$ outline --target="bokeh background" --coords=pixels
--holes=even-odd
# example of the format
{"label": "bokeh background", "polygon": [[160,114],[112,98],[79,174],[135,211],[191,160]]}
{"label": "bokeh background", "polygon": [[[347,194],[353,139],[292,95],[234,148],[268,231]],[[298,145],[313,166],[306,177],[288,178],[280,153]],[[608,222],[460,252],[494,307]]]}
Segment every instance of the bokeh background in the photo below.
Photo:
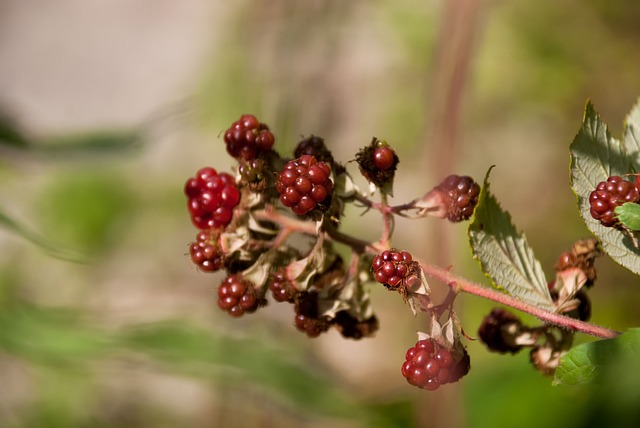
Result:
{"label": "bokeh background", "polygon": [[[580,125],[585,101],[590,97],[615,136],[620,136],[625,116],[640,95],[640,3],[635,0],[559,0],[552,2],[469,0],[332,1],[328,0],[184,1],[155,0],[0,0],[0,413],[1,427],[513,427],[638,426],[639,382],[613,378],[589,387],[555,387],[529,365],[526,353],[513,356],[490,354],[478,342],[467,342],[473,369],[463,381],[431,393],[409,386],[399,372],[406,349],[413,345],[425,319],[415,318],[397,296],[374,286],[373,303],[382,325],[375,339],[344,341],[335,330],[312,341],[293,329],[291,306],[276,304],[235,321],[217,309],[213,293],[222,275],[199,273],[190,263],[186,250],[196,234],[186,213],[182,184],[202,165],[228,171],[233,163],[226,155],[220,133],[242,113],[254,113],[276,132],[279,151],[286,154],[304,134],[323,136],[337,159],[347,161],[374,136],[390,141],[401,158],[394,199],[401,203],[423,194],[448,173],[468,174],[480,181],[492,164],[492,190],[525,233],[550,277],[557,256],[587,234],[569,187],[569,145]],[[466,244],[465,226],[400,219],[397,223],[394,244],[486,284]],[[639,279],[603,257],[597,286],[591,291],[594,322],[621,330],[638,325]],[[457,298],[464,327],[472,335],[492,304],[467,295]],[[374,240],[381,226],[378,218],[351,210],[342,227]],[[594,340],[579,334],[577,342]]]}

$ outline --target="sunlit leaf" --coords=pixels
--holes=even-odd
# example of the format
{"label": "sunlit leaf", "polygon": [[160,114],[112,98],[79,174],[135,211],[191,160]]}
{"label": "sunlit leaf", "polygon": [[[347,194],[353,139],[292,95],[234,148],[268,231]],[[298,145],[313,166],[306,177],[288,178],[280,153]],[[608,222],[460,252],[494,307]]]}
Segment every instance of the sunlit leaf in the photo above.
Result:
{"label": "sunlit leaf", "polygon": [[509,213],[501,208],[495,197],[490,191],[487,173],[475,212],[475,216],[468,230],[469,239],[475,258],[479,261],[483,271],[492,281],[495,287],[501,289],[523,301],[548,310],[554,310],[553,302],[549,292],[547,282],[541,266],[530,247],[524,234],[518,232],[512,222]]}

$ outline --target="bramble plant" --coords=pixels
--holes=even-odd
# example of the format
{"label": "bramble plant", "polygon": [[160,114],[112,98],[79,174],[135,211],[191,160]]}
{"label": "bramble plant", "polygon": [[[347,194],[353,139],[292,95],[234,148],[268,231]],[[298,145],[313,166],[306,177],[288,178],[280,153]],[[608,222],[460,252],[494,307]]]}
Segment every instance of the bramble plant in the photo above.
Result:
{"label": "bramble plant", "polygon": [[[592,310],[587,291],[597,283],[595,260],[605,253],[623,266],[640,275],[640,251],[637,234],[640,229],[640,101],[626,120],[623,142],[613,138],[589,101],[581,128],[571,144],[571,183],[584,221],[595,237],[584,238],[558,256],[553,279],[549,282],[524,235],[518,231],[489,188],[489,170],[481,186],[469,176],[451,174],[419,198],[397,206],[389,203],[399,159],[389,143],[375,138],[354,156],[360,172],[371,186],[367,193],[358,189],[345,165],[336,161],[320,136],[309,136],[298,143],[291,158],[282,156],[273,148],[276,139],[270,128],[251,114],[242,115],[223,135],[227,151],[238,162],[234,177],[205,166],[184,184],[191,220],[199,231],[189,250],[192,261],[203,273],[226,269],[227,276],[218,287],[217,305],[235,318],[254,311],[267,304],[268,293],[273,301],[293,304],[292,324],[311,338],[335,328],[346,338],[359,339],[373,336],[379,325],[372,307],[368,286],[377,283],[400,295],[414,314],[426,313],[425,331],[418,333],[418,342],[407,350],[401,372],[409,383],[429,391],[459,380],[470,371],[470,357],[461,340],[470,338],[464,331],[452,304],[459,293],[473,294],[533,315],[542,321],[541,325],[527,326],[515,314],[499,306],[483,319],[477,335],[490,351],[513,354],[529,347],[531,364],[543,374],[555,374],[554,383],[584,383],[594,379],[599,367],[590,350],[607,350],[621,343],[634,351],[638,349],[637,329],[624,334],[588,322]],[[480,285],[391,245],[395,215],[417,219],[431,217],[457,223],[471,219],[467,231],[472,253],[495,288]],[[341,220],[346,204],[380,212],[383,226],[380,238],[372,243],[341,230]],[[442,302],[433,302],[428,278],[449,285],[448,293]],[[575,332],[585,333],[605,340],[572,347]],[[345,246],[351,255],[345,262],[335,246]],[[300,235],[308,240],[289,239]]]}

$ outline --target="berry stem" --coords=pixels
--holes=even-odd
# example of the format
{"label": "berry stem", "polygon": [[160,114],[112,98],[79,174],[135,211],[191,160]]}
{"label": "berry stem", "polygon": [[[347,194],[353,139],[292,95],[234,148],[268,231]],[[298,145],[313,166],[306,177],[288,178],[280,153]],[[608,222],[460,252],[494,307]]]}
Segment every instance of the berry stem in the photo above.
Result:
{"label": "berry stem", "polygon": [[463,292],[471,294],[509,306],[513,308],[532,315],[543,321],[562,327],[591,335],[597,337],[606,339],[613,338],[621,334],[620,332],[572,318],[539,308],[534,305],[527,303],[513,297],[455,275],[448,270],[440,267],[420,262],[425,275],[436,279],[447,284],[456,292]]}

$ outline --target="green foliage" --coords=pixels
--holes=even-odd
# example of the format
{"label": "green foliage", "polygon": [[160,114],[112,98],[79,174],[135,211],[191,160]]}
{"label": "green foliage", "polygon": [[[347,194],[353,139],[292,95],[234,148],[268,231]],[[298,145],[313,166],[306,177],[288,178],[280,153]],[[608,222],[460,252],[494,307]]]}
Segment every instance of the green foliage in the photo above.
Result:
{"label": "green foliage", "polygon": [[622,205],[615,208],[615,212],[619,220],[627,227],[633,231],[637,231],[640,230],[640,205],[636,203],[626,203]]}
{"label": "green foliage", "polygon": [[118,235],[118,227],[121,220],[126,219],[132,210],[133,197],[129,191],[127,184],[107,174],[102,174],[95,172],[80,172],[73,174],[65,175],[49,183],[38,202],[37,212],[47,214],[42,216],[47,229],[52,231],[56,239],[81,250],[91,256],[103,252],[113,244]]}
{"label": "green foliage", "polygon": [[604,382],[605,378],[613,373],[624,376],[628,373],[640,373],[640,329],[635,328],[624,334],[613,339],[603,340],[584,344],[574,347],[568,354],[563,357],[555,374],[554,384],[559,385],[563,384],[568,385],[585,384],[593,382]]}
{"label": "green foliage", "polygon": [[640,249],[635,246],[629,235],[618,229],[603,226],[590,215],[589,195],[596,187],[599,182],[606,181],[608,177],[615,175],[621,176],[635,172],[627,152],[627,148],[631,149],[633,157],[637,157],[637,142],[636,138],[638,125],[638,106],[632,113],[628,120],[625,141],[625,145],[611,136],[605,124],[595,110],[593,104],[589,101],[586,106],[582,127],[570,145],[571,157],[571,185],[578,202],[578,207],[588,229],[599,238],[605,251],[612,259],[635,273],[640,273]]}
{"label": "green foliage", "polygon": [[54,245],[45,238],[11,217],[0,208],[0,226],[34,244],[53,257],[74,262],[84,262],[85,258],[80,253],[69,250],[57,245]]}
{"label": "green foliage", "polygon": [[474,214],[474,218],[468,229],[469,240],[475,257],[480,263],[482,270],[492,281],[495,287],[504,290],[511,295],[524,301],[545,309],[554,310],[553,302],[549,292],[546,279],[540,263],[535,257],[524,234],[519,233],[511,221],[509,213],[501,208],[494,195],[490,192],[488,179],[490,171],[486,175],[484,182]]}

